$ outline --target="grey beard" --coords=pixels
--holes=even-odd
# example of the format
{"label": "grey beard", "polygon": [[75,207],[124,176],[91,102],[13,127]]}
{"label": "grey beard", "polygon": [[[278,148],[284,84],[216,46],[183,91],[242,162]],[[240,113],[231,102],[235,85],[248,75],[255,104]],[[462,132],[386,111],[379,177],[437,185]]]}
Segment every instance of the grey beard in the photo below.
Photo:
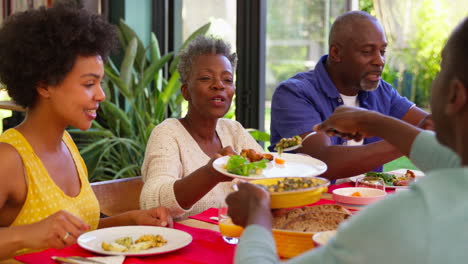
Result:
{"label": "grey beard", "polygon": [[376,90],[380,83],[380,79],[374,86],[374,84],[370,84],[363,79],[361,79],[360,84],[360,90],[369,92],[372,91]]}

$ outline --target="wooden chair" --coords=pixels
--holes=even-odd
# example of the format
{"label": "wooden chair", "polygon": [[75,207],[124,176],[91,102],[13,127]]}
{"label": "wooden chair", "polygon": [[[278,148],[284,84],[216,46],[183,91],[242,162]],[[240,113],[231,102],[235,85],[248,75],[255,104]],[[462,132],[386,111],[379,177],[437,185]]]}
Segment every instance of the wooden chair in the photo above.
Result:
{"label": "wooden chair", "polygon": [[16,111],[23,112],[27,111],[26,110],[26,109],[12,101],[8,100],[4,101],[0,101],[0,109],[4,109]]}
{"label": "wooden chair", "polygon": [[111,216],[131,210],[139,209],[139,201],[140,195],[143,185],[142,176],[136,177],[91,183],[91,186],[99,202],[101,213],[107,216]]}

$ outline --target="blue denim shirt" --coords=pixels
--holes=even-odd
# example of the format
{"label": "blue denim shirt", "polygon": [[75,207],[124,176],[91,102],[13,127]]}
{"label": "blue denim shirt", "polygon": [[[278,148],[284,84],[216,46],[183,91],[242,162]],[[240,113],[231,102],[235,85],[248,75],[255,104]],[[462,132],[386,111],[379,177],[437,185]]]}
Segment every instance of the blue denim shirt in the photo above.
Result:
{"label": "blue denim shirt", "polygon": [[[289,79],[281,83],[274,93],[272,101],[271,120],[271,145],[269,148],[272,152],[276,143],[282,138],[286,138],[305,133],[312,130],[313,126],[323,121],[334,112],[337,107],[344,103],[336,87],[331,80],[325,67],[325,63],[328,55],[323,55],[316,65],[314,70],[300,73]],[[385,81],[381,81],[377,89],[371,92],[361,91],[358,94],[359,104],[361,108],[372,110],[397,118],[401,119],[414,104],[404,97],[400,96],[396,90],[389,84]],[[345,140],[336,136],[331,138],[332,144],[337,145],[347,144]],[[364,139],[364,145],[381,140],[379,138],[373,137]],[[381,171],[381,167],[376,169]]]}

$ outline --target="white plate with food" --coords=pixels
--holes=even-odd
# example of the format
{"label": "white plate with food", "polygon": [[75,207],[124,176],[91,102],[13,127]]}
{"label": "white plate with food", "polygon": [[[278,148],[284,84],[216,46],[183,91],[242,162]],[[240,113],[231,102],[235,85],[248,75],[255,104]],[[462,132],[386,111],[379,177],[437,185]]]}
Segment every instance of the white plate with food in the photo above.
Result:
{"label": "white plate with food", "polygon": [[[375,172],[370,172],[368,176],[376,176],[384,179],[386,189],[408,189],[410,184],[415,181],[422,177],[424,177],[424,173],[420,171],[416,170],[399,169],[391,171],[379,173]],[[360,174],[362,175],[354,176],[349,178],[352,182],[356,182],[357,180],[366,176],[366,174]]]}
{"label": "white plate with food", "polygon": [[[171,252],[184,247],[192,242],[192,236],[186,232],[176,229],[152,226],[122,226],[99,229],[85,233],[78,237],[77,244],[87,250],[97,253],[107,255],[143,256],[159,254]],[[129,245],[130,240],[133,242]]]}
{"label": "white plate with food", "polygon": [[[327,170],[327,166],[324,162],[306,155],[284,153],[280,156],[276,153],[268,153],[273,156],[273,161],[264,161],[266,167],[260,168],[255,167],[251,169],[245,169],[243,174],[238,174],[247,164],[240,164],[237,166],[238,170],[228,167],[228,163],[232,156],[224,156],[217,159],[213,162],[213,167],[222,174],[235,178],[246,180],[255,180],[269,178],[294,177],[310,177],[319,175],[323,173]],[[276,159],[279,158],[283,160],[284,164],[278,164],[274,159]],[[239,159],[237,155],[236,159]]]}

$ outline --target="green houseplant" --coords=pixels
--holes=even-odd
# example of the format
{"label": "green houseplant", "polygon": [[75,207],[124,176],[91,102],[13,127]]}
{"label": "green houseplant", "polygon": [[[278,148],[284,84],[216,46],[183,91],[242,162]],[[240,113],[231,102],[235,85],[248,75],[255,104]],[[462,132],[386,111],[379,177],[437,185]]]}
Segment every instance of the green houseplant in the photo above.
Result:
{"label": "green houseplant", "polygon": [[[173,53],[162,55],[159,50],[158,41],[152,32],[149,46],[145,48],[137,35],[124,21],[120,21],[117,29],[123,54],[119,67],[110,58],[105,66],[105,77],[102,86],[106,94],[106,100],[100,104],[98,116],[88,131],[82,131],[75,129],[69,129],[76,142],[88,169],[90,181],[97,181],[129,177],[141,175],[140,169],[144,156],[146,144],[151,132],[154,127],[168,117],[180,117],[180,104],[183,100],[180,90],[179,74],[176,69],[179,57]],[[201,34],[206,34],[210,26],[209,22],[193,33],[180,48],[184,48],[192,39]],[[170,77],[166,79],[163,75],[163,70],[167,65]]]}

